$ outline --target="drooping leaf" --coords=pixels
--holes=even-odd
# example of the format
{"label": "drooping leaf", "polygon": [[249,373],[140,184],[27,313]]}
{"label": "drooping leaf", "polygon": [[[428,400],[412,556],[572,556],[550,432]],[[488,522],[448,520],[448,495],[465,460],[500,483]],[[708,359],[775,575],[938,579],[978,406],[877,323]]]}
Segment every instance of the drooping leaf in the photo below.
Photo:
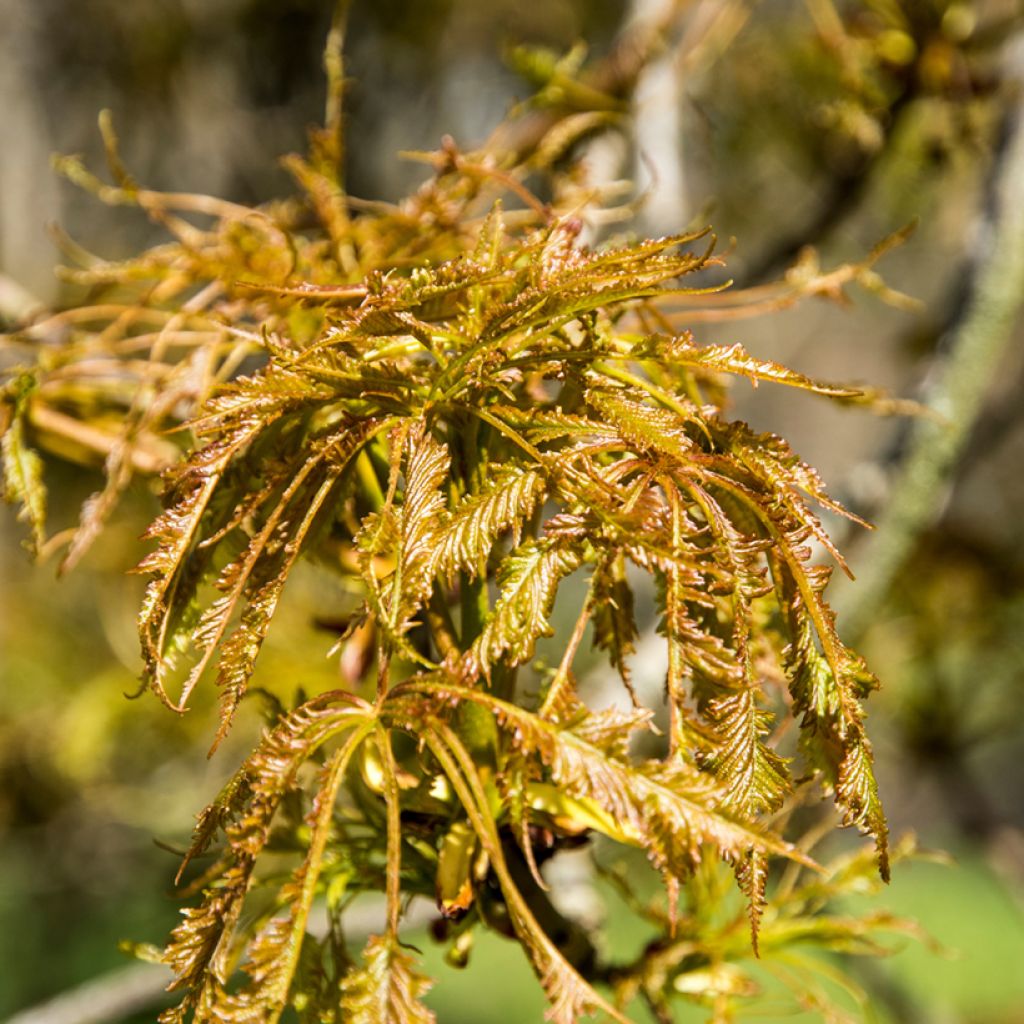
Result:
{"label": "drooping leaf", "polygon": [[476,764],[458,736],[438,720],[430,726],[427,742],[456,792],[495,871],[513,928],[542,985],[550,1003],[546,1018],[557,1024],[574,1024],[582,1016],[601,1011],[621,1024],[629,1024],[625,1017],[605,1000],[566,958],[540,926],[529,903],[517,885],[509,868]]}
{"label": "drooping leaf", "polygon": [[200,817],[188,857],[195,856],[209,845],[217,829],[223,831],[228,845],[218,864],[219,870],[209,882],[201,906],[184,911],[184,920],[174,931],[162,959],[176,972],[172,990],[184,989],[183,1010],[194,1009],[199,1020],[210,1018],[218,1004],[230,1005],[223,988],[242,947],[235,934],[245,897],[251,885],[255,864],[269,837],[275,814],[303,764],[330,738],[367,723],[367,706],[349,694],[323,694],[292,712],[267,734],[216,803]]}
{"label": "drooping leaf", "polygon": [[702,847],[709,845],[734,862],[753,849],[807,863],[807,858],[785,841],[723,808],[725,797],[709,777],[683,761],[634,760],[626,750],[631,735],[648,720],[649,715],[611,710],[594,715],[579,708],[566,724],[547,719],[484,692],[426,679],[409,681],[404,687],[450,700],[456,698],[476,702],[493,713],[500,725],[514,734],[516,749],[525,754],[537,754],[548,768],[553,782],[570,794],[594,802],[611,816],[634,844],[646,850],[655,866],[684,878],[702,858]]}
{"label": "drooping leaf", "polygon": [[762,850],[751,849],[744,857],[737,859],[733,865],[738,885],[748,899],[748,916],[751,928],[751,941],[755,956],[759,956],[759,934],[763,912],[766,902],[766,892],[768,877],[768,858]]}
{"label": "drooping leaf", "polygon": [[714,729],[716,743],[707,754],[700,759],[700,765],[714,776],[724,791],[724,806],[738,808],[744,815],[753,815],[765,810],[777,810],[791,787],[785,760],[762,741],[772,721],[772,715],[757,706],[753,690],[745,687],[712,700],[704,713]]}
{"label": "drooping leaf", "polygon": [[[318,440],[297,465],[277,471],[279,484],[261,492],[263,521],[250,537],[244,550],[221,570],[215,585],[222,593],[205,607],[191,635],[200,655],[184,683],[178,704],[183,706],[209,663],[219,657],[218,681],[222,691],[222,726],[218,739],[228,724],[250,677],[285,582],[311,528],[349,462],[369,437],[384,427],[384,421],[372,419],[348,424]],[[161,692],[169,664],[161,648],[168,629],[168,608],[163,599],[173,580],[184,577],[200,523],[220,481],[220,473],[237,453],[237,437],[217,455],[214,473],[199,472],[199,483],[190,488],[178,506],[164,514],[157,528],[164,542],[141,567],[157,574],[144,601],[141,626],[148,658],[148,677]],[[237,610],[242,609],[236,629],[228,630]]]}
{"label": "drooping leaf", "polygon": [[834,615],[820,594],[828,574],[804,574],[797,564],[780,565],[776,560],[774,572],[787,612],[790,635],[785,657],[795,713],[802,714],[802,744],[814,767],[822,770],[828,783],[835,788],[836,800],[844,814],[844,823],[856,825],[875,839],[881,875],[888,878],[888,828],[877,790],[870,745],[864,732],[862,699],[878,684],[861,657],[846,648],[835,630]]}
{"label": "drooping leaf", "polygon": [[199,1016],[222,996],[232,957],[231,940],[249,884],[253,865],[251,859],[243,857],[225,867],[217,881],[216,887],[209,889],[201,906],[182,910],[183,921],[173,930],[162,959],[176,973],[170,989],[185,989],[181,1013],[194,1008]]}
{"label": "drooping leaf", "polygon": [[152,522],[144,536],[159,541],[157,548],[142,560],[137,571],[152,574],[139,613],[139,630],[145,662],[145,677],[159,693],[166,694],[165,678],[168,632],[172,625],[169,601],[177,585],[187,574],[189,557],[198,542],[212,499],[219,486],[224,471],[237,454],[245,449],[266,426],[266,421],[257,416],[247,416],[244,421],[196,452],[176,473],[169,489],[173,499],[171,506]]}
{"label": "drooping leaf", "polygon": [[868,526],[830,498],[818,473],[797,456],[786,442],[774,434],[757,434],[741,422],[722,424],[715,422],[709,425],[717,443],[734,456],[737,464],[755,476],[766,494],[777,500],[791,519],[809,529],[843,569],[849,573],[846,563],[817,518],[802,499],[800,491],[828,510]]}
{"label": "drooping leaf", "polygon": [[340,475],[340,470],[336,469],[326,474],[315,491],[297,491],[298,498],[307,502],[298,521],[282,519],[282,556],[275,561],[269,573],[260,573],[260,583],[249,594],[238,625],[223,641],[220,646],[217,682],[221,695],[221,725],[218,731],[218,740],[223,736],[245,691],[290,571],[314,522],[332,493]]}
{"label": "drooping leaf", "polygon": [[287,917],[274,916],[246,946],[243,968],[249,979],[245,986],[234,991],[217,1011],[222,1019],[243,1024],[259,1020],[262,1024],[275,1024],[286,1007],[305,937],[310,913],[317,892],[324,856],[331,837],[335,803],[348,766],[359,745],[373,726],[373,718],[364,716],[329,759],[320,774],[319,782],[309,815],[310,835],[305,859],[289,880],[279,889],[278,902],[289,912]]}
{"label": "drooping leaf", "polygon": [[843,824],[854,825],[874,837],[878,854],[880,874],[884,881],[888,881],[890,876],[887,820],[882,806],[874,770],[874,762],[870,742],[863,731],[853,736],[840,764],[836,793],[837,800],[844,811]]}

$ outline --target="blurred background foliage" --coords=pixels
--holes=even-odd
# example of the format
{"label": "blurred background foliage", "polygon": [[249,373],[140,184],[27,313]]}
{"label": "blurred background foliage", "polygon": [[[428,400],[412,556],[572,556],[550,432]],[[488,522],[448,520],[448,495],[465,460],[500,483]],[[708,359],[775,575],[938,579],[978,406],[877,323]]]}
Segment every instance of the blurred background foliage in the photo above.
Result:
{"label": "blurred background foliage", "polygon": [[[714,223],[737,283],[756,286],[810,266],[860,258],[883,236],[916,217],[918,230],[882,267],[888,284],[920,299],[920,308],[892,308],[859,291],[844,304],[815,300],[759,319],[694,324],[698,342],[734,341],[813,376],[878,384],[899,395],[924,398],[945,364],[991,239],[992,190],[1020,92],[1024,18],[1019,0],[716,0],[686,4],[682,44],[653,66],[634,96],[635,144],[613,134],[587,155],[643,192],[637,228],[662,235],[699,221]],[[951,850],[958,866],[918,863],[898,868],[884,905],[918,919],[948,952],[917,946],[863,970],[876,1020],[1002,1024],[1024,1020],[1024,727],[1024,428],[1022,323],[992,367],[966,446],[882,599],[859,612],[859,641],[885,688],[869,704],[883,793],[895,834],[914,829],[925,846]],[[177,915],[169,884],[192,819],[247,750],[260,722],[256,699],[214,759],[206,761],[210,719],[202,707],[179,719],[150,698],[129,702],[139,667],[133,623],[141,584],[124,573],[142,554],[137,537],[156,506],[153,489],[139,482],[115,525],[77,571],[58,583],[50,566],[32,569],[10,509],[0,523],[0,1018],[123,964],[118,939],[162,941]],[[151,0],[131,4],[102,0],[0,0],[0,132],[0,314],[7,322],[76,297],[52,272],[56,252],[43,227],[51,222],[104,257],[119,258],[160,237],[137,213],[112,211],[58,180],[47,167],[50,151],[82,153],[90,167],[103,165],[95,113],[112,108],[128,168],[145,184],[260,203],[289,189],[275,156],[304,148],[305,129],[322,115],[320,53],[332,10],[327,0]],[[444,132],[469,145],[484,138],[552,58],[516,48],[525,42],[563,55],[582,39],[599,56],[631,20],[649,15],[658,0],[490,0],[355,0],[347,45],[348,189],[366,199],[396,199],[422,179],[422,166],[395,158],[398,150],[435,148]],[[768,388],[734,396],[738,414],[786,436],[852,509],[871,518],[884,509],[911,433],[905,421],[836,409]],[[334,684],[336,668],[309,655],[330,645],[316,618],[328,618],[340,598],[327,575],[306,566],[271,633],[257,679],[284,697]],[[540,994],[515,947],[491,940],[465,975],[432,962],[443,977],[432,1000],[444,1022],[540,1020]],[[71,524],[97,480],[94,468],[51,468],[54,528]],[[871,559],[863,539],[831,524],[856,573]],[[659,666],[637,665],[657,683]]]}

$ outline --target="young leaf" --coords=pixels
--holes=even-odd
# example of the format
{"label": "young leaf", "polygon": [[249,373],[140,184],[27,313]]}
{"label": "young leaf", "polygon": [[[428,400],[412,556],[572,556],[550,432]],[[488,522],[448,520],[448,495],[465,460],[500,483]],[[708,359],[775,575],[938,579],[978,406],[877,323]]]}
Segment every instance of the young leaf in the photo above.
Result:
{"label": "young leaf", "polygon": [[258,1020],[263,1024],[276,1024],[287,1003],[293,977],[297,969],[309,916],[318,887],[322,864],[331,834],[336,800],[348,766],[356,750],[374,725],[373,718],[365,717],[328,760],[321,773],[318,787],[309,816],[310,834],[308,850],[304,861],[278,893],[279,904],[289,909],[288,917],[273,917],[246,947],[246,960],[243,967],[250,980],[244,987],[232,993],[229,1014],[220,1010],[226,1019],[233,1018],[242,1024]]}
{"label": "young leaf", "polygon": [[184,920],[174,931],[162,958],[176,973],[171,989],[185,989],[183,1002],[166,1020],[183,1020],[185,1011],[194,1007],[198,1020],[215,1019],[217,1005],[229,1005],[223,989],[239,951],[234,934],[257,859],[268,840],[273,819],[284,796],[293,785],[299,769],[329,738],[367,724],[367,706],[351,695],[334,693],[321,695],[288,715],[266,736],[213,807],[201,816],[186,861],[208,846],[217,827],[224,830],[228,846],[198,908],[184,910]]}
{"label": "young leaf", "polygon": [[617,1010],[607,1003],[567,960],[540,926],[530,906],[512,877],[476,764],[456,734],[437,720],[427,736],[427,742],[459,797],[497,876],[514,930],[532,964],[550,1003],[547,1017],[556,1024],[574,1024],[582,1016],[600,1010],[621,1024],[630,1024]]}
{"label": "young leaf", "polygon": [[785,610],[791,639],[784,656],[795,713],[803,714],[801,739],[813,765],[823,770],[828,783],[833,787],[846,824],[854,824],[875,838],[881,876],[888,879],[888,828],[878,795],[870,745],[864,732],[861,699],[878,684],[862,659],[844,646],[835,631],[834,616],[820,595],[827,575],[805,575],[794,561],[786,565],[773,557],[773,570]]}
{"label": "young leaf", "polygon": [[843,385],[819,382],[775,362],[752,357],[740,344],[697,346],[688,334],[672,336],[654,335],[633,348],[631,356],[638,359],[655,358],[673,366],[683,365],[710,372],[724,372],[748,377],[754,385],[763,380],[790,386],[837,398],[852,398],[861,395],[861,390]]}
{"label": "young leaf", "polygon": [[675,457],[684,466],[692,460],[696,449],[696,443],[687,430],[687,422],[702,423],[698,408],[682,399],[678,406],[688,414],[689,420],[682,419],[678,411],[650,406],[639,397],[628,393],[592,390],[587,395],[588,404],[594,407],[599,416],[616,427],[623,438],[639,452],[650,452],[654,457],[663,456]]}
{"label": "young leaf", "polygon": [[684,878],[702,858],[702,846],[710,844],[733,863],[753,849],[807,863],[807,858],[786,842],[724,809],[725,797],[709,777],[683,761],[633,760],[626,751],[630,736],[650,718],[648,713],[625,714],[612,710],[593,715],[578,706],[566,723],[546,719],[484,692],[426,678],[410,680],[395,690],[396,698],[409,691],[435,695],[442,700],[463,699],[484,706],[513,737],[513,747],[523,755],[537,754],[547,766],[553,782],[571,795],[594,802],[615,820],[634,843],[645,849],[656,867]]}

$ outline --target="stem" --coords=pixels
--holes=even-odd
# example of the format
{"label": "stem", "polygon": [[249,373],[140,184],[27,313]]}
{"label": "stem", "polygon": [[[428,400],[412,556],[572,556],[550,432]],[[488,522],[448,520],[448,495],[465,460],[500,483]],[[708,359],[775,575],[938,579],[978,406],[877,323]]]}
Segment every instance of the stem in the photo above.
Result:
{"label": "stem", "polygon": [[425,608],[425,618],[442,661],[451,656],[457,656],[460,650],[459,640],[447,601],[439,588],[435,587]]}
{"label": "stem", "polygon": [[[460,578],[461,638],[464,649],[468,648],[480,634],[489,609],[486,572],[472,578],[467,572],[461,572]],[[468,416],[456,419],[452,428],[458,431],[458,436],[453,438],[457,451],[461,456],[462,490],[466,497],[479,492],[482,478],[481,452],[479,443],[481,422],[477,417]]]}
{"label": "stem", "polygon": [[[453,464],[461,469],[461,490],[464,495],[479,493],[486,457],[486,449],[481,444],[481,419],[471,415],[453,417],[452,432]],[[498,730],[493,718],[484,708],[463,702],[456,710],[455,721],[458,734],[481,764],[495,764],[498,744]],[[488,583],[486,571],[472,579],[464,570],[460,575],[460,641],[462,651],[468,650],[480,634],[489,611]]]}
{"label": "stem", "polygon": [[341,172],[340,159],[343,147],[343,102],[345,82],[343,48],[346,26],[351,0],[338,0],[334,12],[323,55],[323,66],[327,81],[325,105],[325,128],[336,148],[335,157],[339,163],[337,170],[340,179]]}
{"label": "stem", "polygon": [[567,685],[571,683],[570,672],[572,663],[584,636],[591,614],[591,595],[588,594],[557,670],[544,701],[538,713],[543,718],[549,717],[556,708]]}
{"label": "stem", "polygon": [[374,510],[379,511],[385,503],[385,496],[370,456],[366,448],[362,448],[356,460],[356,469],[359,479]]}
{"label": "stem", "polygon": [[468,649],[480,634],[489,609],[489,603],[486,578],[482,576],[472,577],[463,570],[460,574],[460,600],[461,622],[460,638],[464,649]]}
{"label": "stem", "polygon": [[[561,960],[564,970],[574,973],[581,984],[586,986],[593,1005],[621,1024],[628,1024],[625,1018],[590,987],[589,981],[560,950],[540,923],[531,901],[527,900],[519,886],[519,881],[510,869],[496,824],[488,809],[486,794],[483,790],[472,757],[454,733],[442,723],[434,721],[425,741],[451,783],[466,811],[471,823],[488,855],[514,926],[524,947],[530,954],[538,973]],[[539,896],[550,911],[566,928],[572,930],[572,925],[558,913],[523,865],[524,880],[530,883],[531,896]],[[582,935],[589,952],[588,974],[595,963],[597,954]]]}
{"label": "stem", "polygon": [[[682,651],[682,645],[675,626],[675,617],[679,614],[678,569],[673,566],[666,570],[666,587],[665,602],[668,649],[667,693],[669,709],[669,745],[670,757],[678,757],[684,746],[685,735],[683,726],[682,711],[685,694],[685,662]],[[681,515],[679,495],[669,481],[662,481],[671,509],[673,551],[681,549]]]}
{"label": "stem", "polygon": [[401,907],[401,825],[400,790],[397,782],[393,751],[391,747],[390,732],[379,725],[377,731],[384,776],[384,794],[387,816],[386,855],[387,864],[386,881],[387,926],[389,935],[395,939],[398,935],[398,925]]}

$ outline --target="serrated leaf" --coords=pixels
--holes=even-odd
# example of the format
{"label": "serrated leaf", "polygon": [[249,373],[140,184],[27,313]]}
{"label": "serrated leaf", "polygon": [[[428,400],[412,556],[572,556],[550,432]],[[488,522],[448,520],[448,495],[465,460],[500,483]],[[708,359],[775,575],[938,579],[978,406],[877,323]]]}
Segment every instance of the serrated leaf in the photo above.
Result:
{"label": "serrated leaf", "polygon": [[770,727],[772,715],[757,706],[752,688],[743,688],[711,700],[704,711],[705,716],[714,729],[715,743],[709,752],[700,758],[700,765],[714,776],[724,791],[724,806],[737,808],[745,815],[754,815],[765,810],[777,810],[791,787],[786,760],[762,742]]}
{"label": "serrated leaf", "polygon": [[259,1021],[263,1024],[276,1024],[287,1004],[305,938],[309,915],[317,893],[323,860],[331,834],[335,803],[347,769],[353,755],[373,725],[373,717],[364,715],[342,745],[330,757],[322,770],[308,820],[311,828],[308,849],[304,861],[278,892],[278,902],[290,912],[287,917],[274,916],[246,946],[243,968],[249,979],[245,986],[233,992],[219,1012],[224,1020],[235,1020],[240,1024]]}
{"label": "serrated leaf", "polygon": [[21,415],[15,414],[0,440],[3,462],[3,499],[11,503],[18,502],[21,506],[18,516],[19,521],[28,523],[32,532],[32,550],[37,553],[45,541],[45,526],[47,493],[43,480],[43,464],[38,454],[27,444],[23,419]]}
{"label": "serrated leaf", "polygon": [[790,844],[724,808],[724,795],[709,777],[683,761],[633,760],[626,751],[630,736],[647,720],[648,715],[627,714],[614,710],[589,715],[580,707],[566,724],[548,720],[484,692],[424,679],[403,684],[410,690],[474,702],[488,709],[503,727],[515,735],[515,748],[522,754],[539,756],[550,771],[552,781],[571,795],[594,802],[615,820],[636,845],[646,850],[654,866],[684,878],[702,858],[702,847],[712,846],[733,863],[752,850],[812,863]]}
{"label": "serrated leaf", "polygon": [[392,936],[370,936],[362,955],[362,965],[351,970],[342,981],[342,1008],[346,1015],[345,1020],[354,1024],[434,1024],[436,1017],[420,1000],[432,985],[432,981],[418,969],[415,957]]}
{"label": "serrated leaf", "polygon": [[763,912],[766,902],[766,890],[768,877],[769,861],[763,851],[751,848],[745,856],[736,860],[733,866],[738,885],[748,899],[748,916],[751,928],[751,942],[755,956],[759,956],[759,934]]}
{"label": "serrated leaf", "polygon": [[253,424],[235,430],[195,453],[178,473],[175,482],[174,503],[152,522],[144,537],[158,540],[158,547],[143,559],[137,571],[152,574],[139,612],[138,625],[145,663],[145,677],[161,693],[166,693],[164,682],[166,671],[165,657],[170,625],[170,610],[168,600],[176,585],[186,574],[188,557],[196,544],[211,500],[219,485],[223,471],[238,452],[248,445],[262,428],[262,424]]}
{"label": "serrated leaf", "polygon": [[687,422],[703,422],[696,407],[686,403],[679,403],[692,411],[692,420],[685,421],[673,410],[652,406],[635,396],[622,392],[591,390],[587,395],[587,402],[597,411],[601,418],[614,425],[623,437],[640,452],[649,452],[656,456],[669,456],[685,463],[691,460],[697,450],[696,443],[687,431]]}
{"label": "serrated leaf", "polygon": [[549,617],[556,590],[561,580],[581,565],[582,553],[549,541],[531,541],[523,544],[504,559],[498,571],[497,580],[500,592],[494,607],[485,621],[481,633],[464,659],[467,672],[474,676],[489,672],[491,666],[503,657],[511,664],[519,664],[531,657],[538,638],[552,633]]}
{"label": "serrated leaf", "polygon": [[289,574],[317,517],[337,484],[341,472],[337,470],[328,474],[308,498],[308,503],[297,521],[284,520],[282,524],[287,532],[287,539],[282,542],[281,555],[273,564],[270,575],[249,595],[238,626],[220,644],[217,683],[221,696],[221,724],[217,736],[218,740],[224,735],[245,692]]}
{"label": "serrated leaf", "polygon": [[568,960],[540,926],[529,903],[524,897],[510,871],[477,765],[457,735],[437,720],[430,724],[426,742],[441,765],[464,807],[497,877],[513,928],[541,983],[550,1004],[546,1018],[557,1024],[574,1024],[581,1016],[600,1011],[622,1024],[628,1024],[626,1018],[597,993],[593,987]]}
{"label": "serrated leaf", "polygon": [[[330,738],[373,721],[365,704],[348,694],[326,694],[298,708],[267,733],[216,803],[201,814],[186,862],[208,846],[217,830],[223,830],[228,844],[219,864],[219,870],[209,882],[201,906],[183,911],[184,920],[173,932],[162,958],[176,973],[171,990],[184,989],[183,1010],[194,1009],[198,1020],[214,1019],[235,1020],[248,1024],[243,1005],[223,989],[240,950],[235,934],[245,897],[251,885],[254,866],[269,837],[274,816],[300,769]],[[263,947],[268,957],[280,930],[276,925],[264,938]],[[341,749],[350,757],[351,743]],[[280,982],[274,990],[276,999],[281,990]]]}
{"label": "serrated leaf", "polygon": [[888,826],[879,795],[877,782],[874,774],[873,757],[869,741],[865,735],[861,734],[854,737],[840,764],[836,791],[837,801],[844,809],[844,824],[855,825],[875,838],[881,876],[884,881],[889,881]]}
{"label": "serrated leaf", "polygon": [[802,576],[800,566],[791,561],[787,566],[776,565],[775,572],[786,613],[791,639],[784,656],[795,712],[802,714],[801,743],[814,766],[824,771],[827,782],[835,788],[836,801],[844,813],[844,821],[874,836],[882,877],[888,877],[888,828],[879,798],[870,745],[864,733],[861,699],[878,684],[862,658],[845,647],[835,630],[834,616],[813,576]]}
{"label": "serrated leaf", "polygon": [[[222,569],[216,584],[222,595],[207,604],[192,631],[192,640],[200,654],[183,685],[178,705],[183,706],[209,664],[219,658],[218,680],[222,695],[222,718],[218,741],[223,735],[248,682],[287,578],[319,513],[351,459],[364,443],[387,422],[370,419],[350,424],[311,443],[298,465],[278,467],[269,487],[260,492],[264,502],[259,510],[263,518],[242,552]],[[188,559],[195,552],[199,531],[229,462],[253,439],[248,428],[220,447],[212,465],[200,471],[187,465],[182,472],[186,487],[184,497],[152,526],[149,534],[161,536],[161,546],[140,567],[156,573],[143,604],[140,627],[147,659],[146,676],[158,692],[164,693],[164,681],[171,663],[164,647],[170,626],[166,595],[176,581],[187,581]],[[234,630],[228,629],[238,609],[241,617]],[[243,496],[242,501],[253,516],[257,512]]]}
{"label": "serrated leaf", "polygon": [[468,496],[453,510],[436,539],[434,554],[436,571],[452,582],[459,571],[466,571],[472,578],[478,574],[497,538],[505,531],[513,531],[513,544],[518,545],[521,526],[532,514],[543,492],[544,475],[537,469],[517,466],[508,468],[491,479],[480,493]]}
{"label": "serrated leaf", "polygon": [[408,629],[411,618],[422,605],[432,589],[435,572],[436,554],[441,535],[445,502],[442,486],[448,477],[450,458],[447,449],[434,440],[420,424],[408,433],[408,454],[405,472],[406,480],[402,503],[397,513],[398,550],[396,571],[393,581],[390,608],[393,629],[400,634]]}
{"label": "serrated leaf", "polygon": [[773,361],[754,357],[739,344],[697,346],[688,334],[672,336],[655,335],[645,340],[630,353],[637,359],[654,357],[674,365],[683,365],[714,373],[723,372],[747,377],[753,382],[768,381],[810,391],[831,397],[852,398],[861,395],[860,389],[844,385],[820,382]]}
{"label": "serrated leaf", "polygon": [[865,526],[869,525],[830,498],[818,473],[800,458],[784,440],[775,434],[754,432],[743,422],[724,424],[715,419],[708,425],[717,444],[734,456],[737,463],[755,476],[764,492],[778,501],[793,521],[810,530],[841,567],[849,574],[846,563],[818,519],[800,496],[801,491],[823,507]]}

